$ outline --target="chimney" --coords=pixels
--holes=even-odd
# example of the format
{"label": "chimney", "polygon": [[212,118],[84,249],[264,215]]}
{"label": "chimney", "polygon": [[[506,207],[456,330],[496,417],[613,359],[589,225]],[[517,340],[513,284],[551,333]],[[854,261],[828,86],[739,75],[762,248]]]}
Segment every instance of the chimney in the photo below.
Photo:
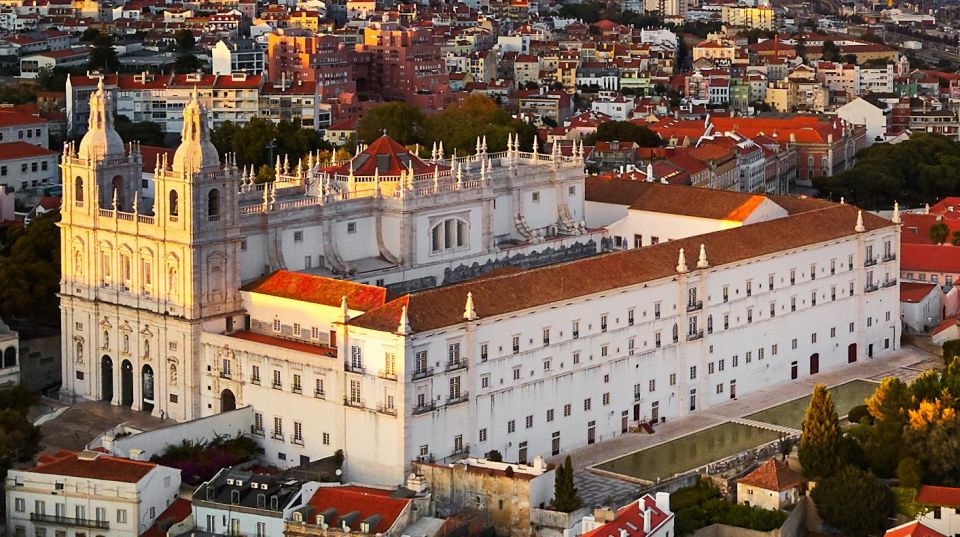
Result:
{"label": "chimney", "polygon": [[656,504],[657,508],[667,514],[670,510],[670,493],[666,492],[656,492]]}
{"label": "chimney", "polygon": [[646,507],[643,512],[643,528],[644,534],[649,534],[652,528],[651,520],[652,510]]}

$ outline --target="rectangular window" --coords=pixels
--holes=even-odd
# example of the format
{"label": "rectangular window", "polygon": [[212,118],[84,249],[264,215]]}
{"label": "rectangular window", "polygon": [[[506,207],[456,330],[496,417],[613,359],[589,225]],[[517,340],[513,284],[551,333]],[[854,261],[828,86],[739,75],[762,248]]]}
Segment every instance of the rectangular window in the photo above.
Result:
{"label": "rectangular window", "polygon": [[628,326],[633,326],[635,321],[634,316],[634,310],[629,308],[628,313]]}
{"label": "rectangular window", "polygon": [[294,323],[293,328],[293,333],[295,337],[301,337],[302,335],[302,328],[300,323]]}
{"label": "rectangular window", "polygon": [[554,410],[549,408],[546,412],[546,422],[550,422],[554,421]]}
{"label": "rectangular window", "polygon": [[293,437],[294,442],[302,442],[302,425],[300,421],[295,421],[294,424],[294,439]]}
{"label": "rectangular window", "polygon": [[648,391],[653,393],[656,389],[656,380],[651,378],[648,382]]}
{"label": "rectangular window", "polygon": [[362,349],[358,346],[351,346],[351,367],[354,369],[362,369],[363,365],[362,356]]}
{"label": "rectangular window", "polygon": [[480,442],[486,442],[487,440],[487,429],[482,427],[479,431],[479,433],[478,437]]}
{"label": "rectangular window", "polygon": [[563,408],[563,413],[564,417],[569,417],[572,413],[572,408],[571,404],[565,404]]}
{"label": "rectangular window", "polygon": [[273,370],[273,388],[278,389],[282,388],[281,376],[281,372],[278,370]]}
{"label": "rectangular window", "polygon": [[480,345],[480,356],[481,362],[486,362],[488,359],[488,343],[484,343]]}
{"label": "rectangular window", "polygon": [[542,332],[542,337],[543,345],[547,347],[550,343],[550,329],[548,328],[544,328]]}
{"label": "rectangular window", "polygon": [[509,420],[507,423],[507,432],[508,434],[516,432],[515,431],[515,420]]}
{"label": "rectangular window", "polygon": [[515,354],[519,353],[520,349],[520,337],[516,335],[512,337],[512,352]]}
{"label": "rectangular window", "polygon": [[281,417],[274,417],[273,436],[276,437],[283,437],[283,425]]}
{"label": "rectangular window", "polygon": [[352,379],[350,383],[350,399],[351,403],[357,404],[361,404],[361,385],[359,380]]}
{"label": "rectangular window", "polygon": [[677,382],[677,377],[675,373],[671,373],[669,377],[669,385],[671,386],[675,386]]}
{"label": "rectangular window", "polygon": [[293,384],[292,388],[293,392],[298,393],[302,393],[301,374],[293,374]]}
{"label": "rectangular window", "polygon": [[533,427],[533,417],[532,415],[528,415],[525,419],[525,427],[528,429]]}
{"label": "rectangular window", "polygon": [[607,317],[606,315],[602,315],[600,321],[601,328],[601,332],[606,332],[607,330]]}
{"label": "rectangular window", "polygon": [[587,397],[584,401],[583,406],[585,411],[587,411],[591,410],[591,399]]}
{"label": "rectangular window", "polygon": [[689,376],[691,380],[695,380],[697,375],[697,366],[691,366],[689,370]]}
{"label": "rectangular window", "polygon": [[252,370],[251,379],[253,384],[260,385],[260,369],[258,365],[253,365]]}
{"label": "rectangular window", "polygon": [[603,393],[602,398],[602,405],[606,406],[610,404],[610,393],[606,392],[608,393]]}

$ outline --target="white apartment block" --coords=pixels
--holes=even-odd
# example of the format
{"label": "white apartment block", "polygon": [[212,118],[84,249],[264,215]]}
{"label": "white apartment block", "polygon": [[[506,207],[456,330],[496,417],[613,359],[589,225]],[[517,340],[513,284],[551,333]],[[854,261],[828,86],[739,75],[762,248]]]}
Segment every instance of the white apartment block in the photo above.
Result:
{"label": "white apartment block", "polygon": [[58,153],[42,147],[22,142],[0,144],[0,185],[17,192],[40,187],[45,187],[59,183]]}
{"label": "white apartment block", "polygon": [[46,148],[49,142],[49,128],[46,120],[32,115],[10,111],[0,111],[0,144],[15,142],[22,142],[41,147]]}
{"label": "white apartment block", "polygon": [[25,470],[9,470],[6,477],[7,534],[16,537],[88,536],[93,537],[137,537],[151,527],[156,519],[178,496],[180,485],[180,470],[149,463],[114,457],[95,451],[73,452],[61,451],[54,455],[41,455],[35,467]]}

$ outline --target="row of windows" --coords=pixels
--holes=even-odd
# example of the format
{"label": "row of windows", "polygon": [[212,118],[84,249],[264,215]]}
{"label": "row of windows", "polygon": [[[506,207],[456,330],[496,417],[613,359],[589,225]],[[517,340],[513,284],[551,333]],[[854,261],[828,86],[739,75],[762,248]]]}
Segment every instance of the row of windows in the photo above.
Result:
{"label": "row of windows", "polygon": [[[107,508],[103,507],[97,507],[93,509],[94,520],[98,522],[109,522]],[[73,517],[78,520],[87,521],[87,505],[75,505],[74,510]],[[126,509],[116,509],[114,522],[125,525],[128,521],[128,513]],[[42,516],[46,514],[46,501],[38,499],[34,501],[34,514]],[[67,505],[64,503],[54,503],[55,517],[67,518]],[[26,511],[26,500],[21,497],[16,497],[14,503],[14,511],[22,513]],[[155,518],[155,507],[151,507],[150,517]],[[63,483],[56,483],[57,490],[63,490]],[[169,486],[170,477],[165,477],[165,486]]]}
{"label": "row of windows", "polygon": [[[35,173],[39,171],[48,171],[48,162],[45,160],[38,163],[35,161],[31,163],[21,163],[21,173],[27,173],[28,171]],[[3,164],[0,168],[0,176],[4,177],[8,176],[8,166]]]}

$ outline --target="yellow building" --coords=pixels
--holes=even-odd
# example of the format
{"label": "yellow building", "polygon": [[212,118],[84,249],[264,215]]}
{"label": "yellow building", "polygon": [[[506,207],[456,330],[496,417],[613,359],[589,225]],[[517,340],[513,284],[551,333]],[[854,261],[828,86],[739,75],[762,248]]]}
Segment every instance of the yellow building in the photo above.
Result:
{"label": "yellow building", "polygon": [[776,29],[775,13],[772,7],[766,6],[757,6],[735,5],[733,6],[724,6],[722,9],[722,20],[724,24],[735,26],[739,26],[772,31]]}

